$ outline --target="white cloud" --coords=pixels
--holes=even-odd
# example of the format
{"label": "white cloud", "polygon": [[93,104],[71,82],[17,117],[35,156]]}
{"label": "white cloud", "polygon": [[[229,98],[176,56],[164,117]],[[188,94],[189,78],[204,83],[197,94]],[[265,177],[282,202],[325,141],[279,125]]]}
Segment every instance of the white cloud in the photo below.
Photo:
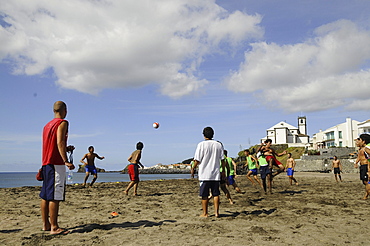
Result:
{"label": "white cloud", "polygon": [[[238,71],[233,72],[226,80],[230,89],[239,92],[254,92],[265,103],[273,107],[281,108],[288,112],[311,111],[317,111],[342,106],[366,103],[369,89],[368,82],[370,78],[370,69],[368,65],[370,58],[370,31],[361,29],[352,22],[345,20],[341,20],[320,27],[315,30],[316,37],[295,45],[278,45],[273,43],[269,44],[262,42],[252,44],[252,49],[245,53],[245,60],[240,66]],[[370,104],[361,108],[370,111]]]}
{"label": "white cloud", "polygon": [[224,44],[233,47],[250,38],[260,38],[264,31],[258,26],[262,17],[258,15],[251,16],[239,11],[230,13],[216,4],[214,0],[175,0],[147,1],[143,0],[129,1],[74,1],[18,0],[16,1],[1,1],[0,13],[8,25],[0,26],[0,59],[13,63],[15,73],[30,75],[41,74],[51,67],[57,76],[57,83],[62,87],[88,93],[94,94],[105,88],[138,87],[153,83],[159,84],[162,93],[172,97],[180,97],[201,87],[208,82],[197,76],[197,71],[205,56],[219,51]]}

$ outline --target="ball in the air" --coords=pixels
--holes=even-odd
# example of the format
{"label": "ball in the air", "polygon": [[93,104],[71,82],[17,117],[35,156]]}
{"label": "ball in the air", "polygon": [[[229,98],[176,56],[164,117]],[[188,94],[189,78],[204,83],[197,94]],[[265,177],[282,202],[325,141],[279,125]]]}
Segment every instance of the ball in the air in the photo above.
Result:
{"label": "ball in the air", "polygon": [[157,129],[158,127],[159,129],[159,123],[158,122],[154,122],[153,124],[153,128]]}

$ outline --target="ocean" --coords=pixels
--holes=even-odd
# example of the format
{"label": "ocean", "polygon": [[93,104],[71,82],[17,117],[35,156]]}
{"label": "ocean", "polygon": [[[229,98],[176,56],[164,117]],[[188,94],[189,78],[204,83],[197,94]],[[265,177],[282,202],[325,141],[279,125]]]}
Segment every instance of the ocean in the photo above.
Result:
{"label": "ocean", "polygon": [[[36,172],[0,172],[0,188],[6,188],[28,186],[41,186],[42,182],[35,180]],[[98,178],[96,182],[130,182],[128,174],[114,173],[98,173]],[[172,179],[189,179],[191,174],[140,174],[140,181],[149,180]],[[73,183],[78,183],[82,184],[86,173],[81,173],[73,172]],[[90,174],[88,181],[89,184],[93,178]]]}

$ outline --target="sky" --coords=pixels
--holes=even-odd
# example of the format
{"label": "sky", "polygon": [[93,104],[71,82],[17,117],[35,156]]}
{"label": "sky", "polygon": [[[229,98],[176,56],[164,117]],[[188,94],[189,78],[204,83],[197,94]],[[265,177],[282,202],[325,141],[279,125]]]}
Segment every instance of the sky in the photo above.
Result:
{"label": "sky", "polygon": [[[369,80],[370,76],[370,2],[365,0],[328,0],[277,1],[271,0],[231,0],[223,1],[205,0],[111,1],[107,0],[73,1],[37,0],[0,0],[0,172],[37,171],[41,163],[41,135],[43,126],[53,118],[52,104],[59,100],[66,102],[68,109],[67,119],[70,123],[68,143],[75,146],[74,159],[76,164],[87,151],[88,146],[93,145],[96,153],[107,158],[96,162],[97,167],[109,170],[121,170],[128,164],[127,160],[139,140],[144,143],[142,163],[147,166],[178,163],[193,156],[197,143],[203,140],[202,129],[210,125],[215,131],[214,138],[222,142],[232,158],[236,157],[239,151],[259,143],[266,134],[266,129],[282,121],[298,127],[297,116],[306,116],[309,136],[343,122],[349,117],[360,122],[370,118]],[[161,124],[157,130],[152,128],[153,121]]]}

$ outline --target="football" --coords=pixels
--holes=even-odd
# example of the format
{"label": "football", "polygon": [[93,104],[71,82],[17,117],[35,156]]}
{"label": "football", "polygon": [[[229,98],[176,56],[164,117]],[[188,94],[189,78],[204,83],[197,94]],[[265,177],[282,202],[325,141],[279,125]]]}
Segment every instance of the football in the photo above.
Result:
{"label": "football", "polygon": [[157,129],[158,127],[159,129],[159,123],[158,122],[154,122],[153,124],[153,128]]}

